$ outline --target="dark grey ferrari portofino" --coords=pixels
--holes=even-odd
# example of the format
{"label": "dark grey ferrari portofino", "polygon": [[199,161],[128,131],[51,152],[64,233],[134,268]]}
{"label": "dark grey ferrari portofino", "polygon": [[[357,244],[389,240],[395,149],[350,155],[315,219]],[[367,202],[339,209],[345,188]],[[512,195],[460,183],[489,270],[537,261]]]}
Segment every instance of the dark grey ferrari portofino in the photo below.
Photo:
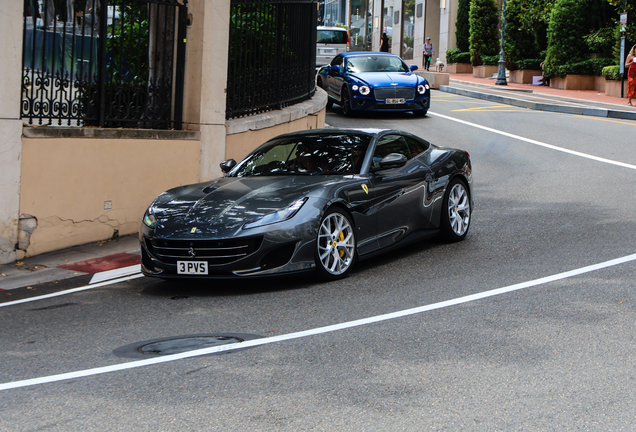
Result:
{"label": "dark grey ferrari portofino", "polygon": [[310,271],[317,271],[324,279],[336,279],[347,275],[357,259],[363,259],[412,242],[439,235],[450,242],[463,240],[469,229],[473,204],[471,188],[472,178],[470,157],[465,151],[437,146],[408,133],[395,130],[361,129],[322,129],[281,135],[261,145],[238,164],[233,160],[224,161],[220,166],[227,175],[214,181],[174,188],[156,198],[145,213],[140,232],[142,271],[146,276],[165,278],[240,278]]}

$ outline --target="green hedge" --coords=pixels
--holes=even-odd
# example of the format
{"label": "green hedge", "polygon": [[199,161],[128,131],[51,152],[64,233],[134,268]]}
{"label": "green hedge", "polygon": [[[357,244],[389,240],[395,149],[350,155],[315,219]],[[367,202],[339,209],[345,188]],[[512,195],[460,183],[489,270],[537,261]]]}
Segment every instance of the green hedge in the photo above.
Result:
{"label": "green hedge", "polygon": [[610,66],[607,66],[602,69],[601,74],[607,80],[620,80],[621,78],[619,71],[620,73],[620,66],[618,65],[614,65]]}
{"label": "green hedge", "polygon": [[454,48],[446,51],[446,64],[463,63],[470,63],[470,52],[461,52],[458,48]]}
{"label": "green hedge", "polygon": [[470,35],[469,43],[470,41],[471,62],[473,66],[478,66],[483,64],[483,57],[496,55],[499,51],[499,47],[500,33],[498,28],[499,20],[499,14],[498,5],[496,0],[471,0],[469,13]]}
{"label": "green hedge", "polygon": [[522,70],[541,70],[541,65],[542,59],[526,59],[522,60],[518,60],[517,63],[517,69]]}
{"label": "green hedge", "polygon": [[482,59],[484,65],[493,66],[498,66],[500,57],[500,55],[484,55],[483,54]]}
{"label": "green hedge", "polygon": [[601,59],[590,59],[585,61],[569,64],[558,66],[555,69],[553,76],[560,77],[564,77],[567,75],[586,75],[601,76],[604,67],[616,65],[614,59],[603,58]]}

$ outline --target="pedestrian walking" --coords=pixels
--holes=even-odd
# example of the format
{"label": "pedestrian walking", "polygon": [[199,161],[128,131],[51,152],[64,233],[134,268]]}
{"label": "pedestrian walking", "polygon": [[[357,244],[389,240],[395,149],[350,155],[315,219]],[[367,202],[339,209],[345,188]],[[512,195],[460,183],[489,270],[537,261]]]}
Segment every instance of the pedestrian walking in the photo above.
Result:
{"label": "pedestrian walking", "polygon": [[625,65],[629,67],[628,72],[628,89],[627,91],[628,105],[632,107],[632,98],[636,97],[636,45],[634,45],[628,54],[627,59]]}
{"label": "pedestrian walking", "polygon": [[424,68],[428,71],[429,70],[432,57],[435,53],[431,42],[431,38],[427,37],[425,43],[423,47],[424,64]]}
{"label": "pedestrian walking", "polygon": [[386,33],[387,32],[384,32],[381,38],[381,42],[380,51],[383,52],[389,52],[389,39]]}

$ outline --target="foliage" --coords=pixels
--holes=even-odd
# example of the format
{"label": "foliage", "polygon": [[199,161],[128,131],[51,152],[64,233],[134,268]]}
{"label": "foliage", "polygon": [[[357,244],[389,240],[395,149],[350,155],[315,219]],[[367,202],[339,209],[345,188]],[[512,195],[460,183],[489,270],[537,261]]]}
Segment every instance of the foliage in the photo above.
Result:
{"label": "foliage", "polygon": [[594,31],[584,37],[590,51],[596,53],[600,53],[608,55],[612,53],[616,42],[615,27],[605,27]]}
{"label": "foliage", "polygon": [[551,13],[548,31],[548,50],[544,67],[544,74],[549,77],[554,76],[563,76],[561,72],[556,70],[561,66],[571,63],[577,63],[583,61],[588,52],[588,48],[584,38],[588,31],[586,15],[588,4],[590,0],[557,0]]}
{"label": "foliage", "polygon": [[567,75],[585,75],[600,76],[604,67],[614,65],[614,59],[606,58],[600,59],[589,59],[584,61],[557,66],[554,70],[551,76],[564,77]]}
{"label": "foliage", "polygon": [[519,17],[521,25],[525,30],[532,31],[532,30],[542,26],[547,26],[550,20],[550,14],[554,5],[554,0],[524,0],[522,3],[522,8],[523,12]]}
{"label": "foliage", "polygon": [[627,41],[626,49],[626,53],[631,46],[634,41],[636,41],[636,0],[606,0],[609,4],[615,7],[615,23],[619,24],[618,23],[618,14],[625,12],[628,14],[628,20],[625,34]]}
{"label": "foliage", "polygon": [[620,70],[620,66],[618,65],[614,65],[610,66],[607,66],[602,69],[601,74],[607,80],[619,80],[621,79]]}
{"label": "foliage", "polygon": [[458,48],[454,48],[446,51],[446,64],[463,63],[470,63],[470,52],[461,52]]}
{"label": "foliage", "polygon": [[106,47],[109,58],[107,65],[107,73],[110,80],[122,82],[134,82],[138,84],[146,84],[148,77],[149,66],[148,49],[149,34],[148,11],[147,5],[131,0],[124,0],[118,5],[122,19],[120,25],[108,26],[108,32]]}
{"label": "foliage", "polygon": [[535,58],[539,56],[539,47],[535,33],[523,27],[522,23],[523,7],[527,0],[508,0],[506,10],[505,42],[504,46],[506,62],[506,67],[510,70],[519,69],[518,62],[528,58]]}
{"label": "foliage", "polygon": [[469,52],[470,48],[469,42],[470,34],[469,14],[470,6],[470,0],[458,0],[456,27],[456,33],[457,48],[462,52]]}
{"label": "foliage", "polygon": [[470,33],[470,44],[471,62],[474,66],[478,66],[483,63],[482,56],[497,55],[499,48],[498,11],[497,0],[471,0],[469,13]]}
{"label": "foliage", "polygon": [[540,58],[537,59],[529,59],[519,60],[517,63],[517,69],[520,70],[541,70],[541,64],[544,60]]}
{"label": "foliage", "polygon": [[484,55],[483,54],[482,59],[484,65],[492,66],[496,66],[499,64],[500,56],[501,55],[491,55],[493,56],[488,55]]}

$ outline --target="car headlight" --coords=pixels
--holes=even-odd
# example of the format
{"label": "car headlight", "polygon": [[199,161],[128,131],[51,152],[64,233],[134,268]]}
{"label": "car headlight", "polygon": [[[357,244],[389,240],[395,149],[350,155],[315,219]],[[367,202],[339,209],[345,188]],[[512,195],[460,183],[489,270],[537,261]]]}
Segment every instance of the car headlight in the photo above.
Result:
{"label": "car headlight", "polygon": [[419,94],[424,94],[428,88],[428,85],[426,85],[420,84],[417,89]]}
{"label": "car headlight", "polygon": [[148,208],[145,213],[143,219],[143,223],[150,228],[154,229],[157,225],[157,221],[153,213],[152,212],[151,208]]}
{"label": "car headlight", "polygon": [[370,92],[370,88],[368,86],[364,85],[359,88],[360,95],[361,94],[367,96]]}
{"label": "car headlight", "polygon": [[352,84],[352,89],[353,91],[357,91],[359,88],[359,86],[354,84],[353,86]]}
{"label": "car headlight", "polygon": [[248,229],[263,226],[280,222],[290,219],[297,213],[302,206],[307,200],[307,198],[303,198],[296,201],[286,208],[269,214],[256,219],[247,223],[243,225],[243,229]]}

